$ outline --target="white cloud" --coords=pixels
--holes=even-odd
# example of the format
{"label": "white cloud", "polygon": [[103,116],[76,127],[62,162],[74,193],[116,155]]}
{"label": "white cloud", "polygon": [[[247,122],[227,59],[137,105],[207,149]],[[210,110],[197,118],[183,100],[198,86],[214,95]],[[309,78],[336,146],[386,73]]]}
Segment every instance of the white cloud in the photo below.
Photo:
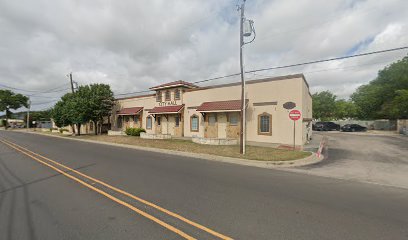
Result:
{"label": "white cloud", "polygon": [[[37,90],[49,89],[67,82],[66,74],[72,71],[75,80],[82,84],[101,82],[110,84],[116,93],[144,90],[156,84],[174,80],[198,81],[207,78],[239,72],[239,58],[238,13],[234,1],[223,0],[195,1],[176,0],[172,1],[159,0],[147,1],[80,1],[64,0],[12,1],[0,0],[0,82],[5,85],[26,89]],[[247,17],[254,20],[257,32],[257,40],[245,48],[246,70],[345,55],[351,52],[364,52],[408,45],[408,2],[403,0],[376,1],[372,0],[363,1],[343,0],[324,1],[292,0],[278,1],[255,0],[247,2]],[[282,70],[261,72],[261,75],[274,75],[304,72],[313,91],[330,90],[346,98],[359,86],[375,78],[378,70],[393,61],[406,55],[407,51],[393,53]],[[46,97],[36,97],[33,102],[42,103]],[[47,95],[51,98],[60,96],[61,92]],[[224,81],[234,81],[240,78],[231,78]],[[251,78],[262,76],[247,74]],[[40,105],[38,109],[48,106]]]}

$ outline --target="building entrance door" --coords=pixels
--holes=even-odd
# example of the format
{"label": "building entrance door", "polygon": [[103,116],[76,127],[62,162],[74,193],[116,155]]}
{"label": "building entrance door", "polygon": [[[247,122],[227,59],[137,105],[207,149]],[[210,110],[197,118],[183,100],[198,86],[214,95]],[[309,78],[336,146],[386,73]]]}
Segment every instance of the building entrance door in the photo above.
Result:
{"label": "building entrance door", "polygon": [[217,138],[218,136],[218,132],[217,117],[215,113],[209,113],[204,117],[206,118],[205,125],[205,130],[204,137],[207,138]]}
{"label": "building entrance door", "polygon": [[157,116],[156,119],[156,134],[162,134],[162,127],[161,116]]}

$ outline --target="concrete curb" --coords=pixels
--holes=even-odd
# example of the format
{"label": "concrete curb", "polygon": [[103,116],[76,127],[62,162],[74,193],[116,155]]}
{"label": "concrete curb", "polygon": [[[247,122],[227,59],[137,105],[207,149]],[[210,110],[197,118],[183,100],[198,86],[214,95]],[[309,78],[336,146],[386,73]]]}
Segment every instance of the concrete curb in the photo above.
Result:
{"label": "concrete curb", "polygon": [[220,156],[207,154],[193,153],[164,149],[145,147],[123,144],[107,142],[84,139],[80,139],[70,138],[66,136],[59,136],[47,134],[40,132],[22,131],[18,131],[18,132],[34,134],[70,140],[77,141],[100,144],[138,150],[154,152],[168,154],[207,160],[214,161],[236,164],[240,165],[271,169],[274,168],[297,167],[316,163],[321,161],[325,158],[321,155],[319,159],[316,154],[312,151],[310,156],[302,159],[282,161],[267,161],[251,160],[229,157]]}

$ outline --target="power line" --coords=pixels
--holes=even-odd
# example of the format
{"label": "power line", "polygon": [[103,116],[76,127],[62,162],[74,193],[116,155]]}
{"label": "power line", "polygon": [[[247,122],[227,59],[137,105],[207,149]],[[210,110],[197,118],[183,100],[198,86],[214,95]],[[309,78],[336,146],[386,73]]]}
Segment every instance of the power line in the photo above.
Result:
{"label": "power line", "polygon": [[[401,47],[375,51],[364,53],[345,56],[325,59],[311,61],[305,62],[286,65],[258,69],[247,71],[244,72],[247,73],[252,73],[270,70],[272,70],[288,68],[313,64],[326,62],[346,59],[364,56],[379,54],[389,52],[398,51],[406,49],[408,49],[408,46],[403,46],[405,47]],[[191,83],[195,84],[200,83],[207,82],[240,75],[240,73],[232,73],[234,74],[230,74],[222,76],[191,82]],[[127,93],[115,94],[115,96],[120,96],[132,94],[138,94],[140,93],[153,92],[149,90],[145,90],[143,91],[131,92]]]}
{"label": "power line", "polygon": [[47,94],[61,92],[69,90],[71,88],[64,88],[66,89],[62,89],[48,92],[38,93],[30,94],[26,96],[32,97],[35,97],[39,95],[40,94]]}
{"label": "power line", "polygon": [[332,58],[320,60],[316,60],[307,62],[293,64],[281,66],[264,68],[248,71],[245,72],[247,73],[260,72],[260,71],[273,70],[287,68],[299,66],[301,66],[313,64],[326,62],[339,60],[364,56],[388,52],[397,51],[401,50],[408,49],[408,46],[404,46],[406,47],[402,47],[389,49],[364,53],[339,57]]}
{"label": "power line", "polygon": [[[352,69],[363,66],[367,66],[376,65],[384,63],[391,63],[395,61],[396,60],[391,60],[393,61],[384,61],[371,63],[365,64],[352,65],[343,67],[332,68],[328,68],[318,69],[310,71],[302,72],[304,74],[310,74],[324,72],[331,71],[348,69]],[[270,75],[260,74],[254,73],[250,73],[257,76],[266,77],[273,77]]]}
{"label": "power line", "polygon": [[[0,84],[0,88],[1,87],[13,90],[25,92],[29,92],[34,93],[30,96],[42,93],[48,93],[59,92],[63,90],[57,90],[58,89],[68,84],[66,82],[65,84],[46,90],[30,90],[18,88],[13,87],[2,84]],[[62,89],[64,90],[66,89]]]}

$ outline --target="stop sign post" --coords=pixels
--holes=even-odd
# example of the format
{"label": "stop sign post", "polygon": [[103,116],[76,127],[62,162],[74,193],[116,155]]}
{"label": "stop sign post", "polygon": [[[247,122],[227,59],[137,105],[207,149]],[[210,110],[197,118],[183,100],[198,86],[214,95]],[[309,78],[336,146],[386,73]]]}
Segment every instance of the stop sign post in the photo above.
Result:
{"label": "stop sign post", "polygon": [[293,150],[295,150],[295,122],[301,118],[301,112],[298,110],[291,110],[289,113],[289,117],[292,121],[293,119],[293,127],[294,127],[293,132],[294,136],[293,134]]}

